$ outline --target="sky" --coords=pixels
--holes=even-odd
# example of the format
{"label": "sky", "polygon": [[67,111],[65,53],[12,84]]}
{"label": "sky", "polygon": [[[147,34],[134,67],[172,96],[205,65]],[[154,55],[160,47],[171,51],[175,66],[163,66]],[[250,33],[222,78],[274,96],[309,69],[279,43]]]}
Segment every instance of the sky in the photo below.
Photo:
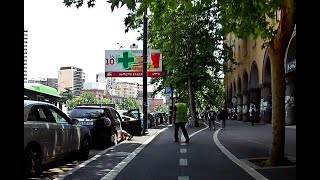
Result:
{"label": "sky", "polygon": [[[68,8],[63,4],[63,0],[24,0],[24,28],[28,29],[28,58],[27,56],[28,79],[33,78],[57,78],[59,68],[63,66],[75,66],[84,70],[86,78],[85,82],[95,82],[95,75],[98,73],[104,73],[105,69],[104,63],[105,55],[105,50],[119,50],[119,43],[123,50],[130,49],[130,45],[134,43],[138,45],[138,49],[142,49],[142,41],[136,41],[139,33],[135,31],[131,31],[125,33],[124,19],[128,12],[125,6],[120,9],[115,8],[114,12],[111,12],[110,4],[105,1],[96,1],[96,6],[89,9],[86,4],[78,9],[73,6]],[[117,78],[116,82],[137,82],[142,84],[143,77],[137,77],[133,78]]]}

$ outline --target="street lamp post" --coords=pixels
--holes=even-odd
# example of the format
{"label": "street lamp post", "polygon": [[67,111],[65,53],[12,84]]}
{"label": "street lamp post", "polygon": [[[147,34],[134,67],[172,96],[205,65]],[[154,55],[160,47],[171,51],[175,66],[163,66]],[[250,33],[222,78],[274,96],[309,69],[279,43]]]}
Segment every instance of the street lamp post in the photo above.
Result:
{"label": "street lamp post", "polygon": [[147,15],[147,7],[144,13],[143,22],[143,132],[146,132],[147,128],[147,20],[148,22]]}

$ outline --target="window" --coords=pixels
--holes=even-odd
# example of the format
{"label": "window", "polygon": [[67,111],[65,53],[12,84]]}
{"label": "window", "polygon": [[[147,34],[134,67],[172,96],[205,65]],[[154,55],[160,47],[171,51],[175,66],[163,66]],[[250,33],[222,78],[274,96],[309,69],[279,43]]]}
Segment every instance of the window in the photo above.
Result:
{"label": "window", "polygon": [[51,107],[49,107],[50,110],[54,118],[57,123],[68,123],[68,122],[61,114],[61,112],[60,112],[55,109]]}
{"label": "window", "polygon": [[113,118],[113,119],[117,119],[121,121],[121,118],[115,110],[111,109],[112,114]]}
{"label": "window", "polygon": [[47,122],[49,121],[43,109],[43,107],[39,106],[32,106],[28,114],[27,122],[28,121],[38,121]]}

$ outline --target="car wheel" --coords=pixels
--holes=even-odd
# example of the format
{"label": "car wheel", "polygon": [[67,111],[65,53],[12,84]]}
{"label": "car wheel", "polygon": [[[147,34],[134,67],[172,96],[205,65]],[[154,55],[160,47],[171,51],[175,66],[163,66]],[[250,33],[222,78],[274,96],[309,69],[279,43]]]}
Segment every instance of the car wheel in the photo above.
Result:
{"label": "car wheel", "polygon": [[41,152],[38,147],[33,146],[26,148],[26,176],[29,177],[37,177],[39,176],[41,172],[42,162],[42,157]]}
{"label": "car wheel", "polygon": [[79,159],[84,160],[85,160],[89,157],[90,147],[90,142],[88,137],[86,136],[85,136],[82,141],[81,144],[81,146],[79,152]]}

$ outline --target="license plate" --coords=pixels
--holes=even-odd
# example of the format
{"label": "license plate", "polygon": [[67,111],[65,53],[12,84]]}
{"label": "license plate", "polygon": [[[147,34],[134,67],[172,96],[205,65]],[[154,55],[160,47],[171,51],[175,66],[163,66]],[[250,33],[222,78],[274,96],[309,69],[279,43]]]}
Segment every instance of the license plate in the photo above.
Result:
{"label": "license plate", "polygon": [[80,124],[84,126],[92,126],[93,124],[93,122],[91,121],[80,121]]}

